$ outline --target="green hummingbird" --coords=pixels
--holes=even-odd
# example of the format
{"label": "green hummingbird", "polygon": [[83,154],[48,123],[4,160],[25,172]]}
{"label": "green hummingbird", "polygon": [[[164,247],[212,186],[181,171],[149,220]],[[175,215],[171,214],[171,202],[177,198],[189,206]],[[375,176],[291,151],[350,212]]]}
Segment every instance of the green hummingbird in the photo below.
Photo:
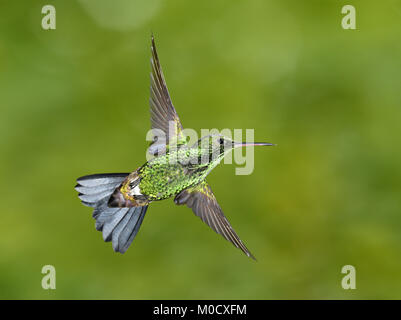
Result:
{"label": "green hummingbird", "polygon": [[248,257],[255,258],[240,239],[226,218],[205,178],[213,170],[226,154],[235,148],[249,146],[270,146],[275,145],[270,143],[260,143],[236,142],[219,134],[212,134],[201,138],[197,143],[190,145],[185,135],[179,118],[171,100],[157,54],[154,38],[152,34],[151,41],[151,72],[150,101],[151,127],[154,138],[148,150],[154,157],[133,172],[129,173],[95,174],[78,178],[75,188],[79,193],[79,197],[84,205],[94,208],[93,217],[96,221],[95,227],[98,231],[102,231],[104,241],[111,241],[114,251],[124,253],[128,248],[137,234],[144,218],[149,204],[154,201],[160,201],[174,196],[174,202],[178,205],[186,205],[211,228],[245,253]]}

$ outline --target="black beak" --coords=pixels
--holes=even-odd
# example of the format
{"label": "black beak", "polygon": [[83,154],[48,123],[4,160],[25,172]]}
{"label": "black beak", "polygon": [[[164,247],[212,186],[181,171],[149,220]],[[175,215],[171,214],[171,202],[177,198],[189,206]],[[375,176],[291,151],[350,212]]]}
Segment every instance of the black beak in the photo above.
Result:
{"label": "black beak", "polygon": [[256,146],[275,146],[275,144],[270,143],[266,143],[260,142],[262,143],[256,142],[235,142],[234,145],[234,147],[239,147]]}

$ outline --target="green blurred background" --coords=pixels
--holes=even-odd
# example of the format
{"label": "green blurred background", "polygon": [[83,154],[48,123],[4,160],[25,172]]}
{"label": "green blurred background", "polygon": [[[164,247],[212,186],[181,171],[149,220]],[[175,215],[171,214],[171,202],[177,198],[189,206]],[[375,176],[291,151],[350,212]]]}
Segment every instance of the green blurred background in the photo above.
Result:
{"label": "green blurred background", "polygon": [[[256,299],[401,298],[401,108],[401,1],[302,1],[296,0],[222,1],[150,0],[8,1],[0,3],[0,192],[0,298],[47,299]],[[117,254],[95,229],[91,210],[81,204],[74,189],[76,177],[93,173],[131,171],[145,162],[146,133],[150,126],[149,110],[150,34],[154,31],[160,58],[173,101],[185,128],[254,128],[255,139],[278,143],[277,148],[255,149],[255,169],[252,175],[236,176],[235,165],[220,165],[208,179],[221,206],[239,235],[259,260],[254,262],[210,230],[188,208],[175,206],[171,200],[151,204],[138,236],[125,255]],[[57,11],[57,30],[44,31],[41,27],[41,7],[52,3]],[[42,265],[55,265],[57,273],[57,289],[45,291],[41,288]],[[341,9],[346,3],[356,6],[357,30],[343,30]],[[348,263],[356,267],[356,290],[343,290],[341,268]]]}

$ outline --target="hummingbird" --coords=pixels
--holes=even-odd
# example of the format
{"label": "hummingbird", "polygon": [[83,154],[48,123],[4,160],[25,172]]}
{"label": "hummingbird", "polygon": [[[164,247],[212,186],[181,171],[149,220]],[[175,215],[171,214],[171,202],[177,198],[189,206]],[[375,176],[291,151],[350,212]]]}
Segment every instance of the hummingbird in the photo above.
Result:
{"label": "hummingbird", "polygon": [[235,148],[250,146],[274,146],[270,143],[238,142],[218,134],[211,134],[201,138],[198,142],[190,145],[183,131],[183,127],[171,99],[162,70],[156,49],[153,33],[151,39],[150,110],[153,139],[147,151],[154,157],[131,173],[92,174],[78,178],[75,189],[79,192],[78,196],[84,205],[94,208],[93,213],[96,229],[102,232],[104,242],[112,241],[113,250],[124,254],[138,233],[150,203],[174,197],[175,205],[187,205],[204,222],[212,229],[245,253],[249,257],[256,260],[234,230],[225,216],[205,178],[216,167],[226,154]]}

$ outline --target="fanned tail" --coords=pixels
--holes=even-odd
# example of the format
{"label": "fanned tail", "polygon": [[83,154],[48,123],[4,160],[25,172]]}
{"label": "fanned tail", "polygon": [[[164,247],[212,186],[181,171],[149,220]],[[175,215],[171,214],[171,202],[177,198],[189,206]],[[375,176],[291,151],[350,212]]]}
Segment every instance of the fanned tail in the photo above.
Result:
{"label": "fanned tail", "polygon": [[144,218],[148,206],[126,207],[109,207],[108,204],[110,198],[113,193],[122,183],[130,173],[113,173],[111,174],[98,174],[81,177],[77,179],[78,184],[74,187],[79,193],[79,197],[84,205],[94,208],[93,217],[96,221],[95,225],[97,230],[102,231],[104,242],[112,241],[113,251],[124,253],[128,248],[137,234]]}

